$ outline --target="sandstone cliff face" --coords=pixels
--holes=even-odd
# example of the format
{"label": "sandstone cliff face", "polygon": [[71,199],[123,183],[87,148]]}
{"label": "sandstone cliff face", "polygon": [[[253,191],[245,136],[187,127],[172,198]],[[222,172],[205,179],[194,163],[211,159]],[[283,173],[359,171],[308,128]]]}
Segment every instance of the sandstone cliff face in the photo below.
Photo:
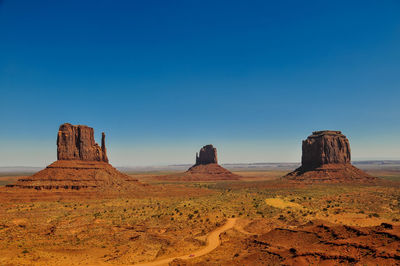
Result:
{"label": "sandstone cliff face", "polygon": [[218,164],[217,156],[217,152],[216,148],[213,147],[213,145],[207,145],[201,148],[199,154],[196,153],[196,164],[194,165],[202,165],[214,163]]}
{"label": "sandstone cliff face", "polygon": [[325,164],[349,164],[351,160],[350,146],[347,138],[339,131],[316,131],[310,136],[302,142],[302,167],[305,169],[312,169],[321,166]]}
{"label": "sandstone cliff face", "polygon": [[106,134],[102,133],[102,145],[101,147],[95,142],[94,137],[94,132],[93,128],[87,126],[81,125],[73,125],[66,123],[61,125],[58,132],[57,143],[57,160],[71,160],[94,161],[99,161],[108,162],[105,145],[105,135]]}

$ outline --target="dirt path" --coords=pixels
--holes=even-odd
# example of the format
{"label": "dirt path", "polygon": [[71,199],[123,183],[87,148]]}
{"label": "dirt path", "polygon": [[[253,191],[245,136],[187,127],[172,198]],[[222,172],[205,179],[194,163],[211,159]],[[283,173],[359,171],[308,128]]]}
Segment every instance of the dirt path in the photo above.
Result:
{"label": "dirt path", "polygon": [[166,265],[175,259],[181,259],[185,260],[201,256],[206,254],[210,252],[219,246],[221,243],[219,238],[220,234],[228,230],[233,228],[237,219],[238,218],[229,218],[226,224],[216,229],[209,234],[207,238],[207,243],[205,247],[196,251],[190,253],[190,254],[163,259],[141,264],[134,264],[137,266],[147,266],[162,265]]}

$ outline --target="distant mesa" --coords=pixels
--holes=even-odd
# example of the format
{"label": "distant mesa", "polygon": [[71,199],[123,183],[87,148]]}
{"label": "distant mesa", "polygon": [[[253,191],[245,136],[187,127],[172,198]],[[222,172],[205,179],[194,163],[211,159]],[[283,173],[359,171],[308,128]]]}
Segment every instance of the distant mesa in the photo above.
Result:
{"label": "distant mesa", "polygon": [[106,189],[119,187],[121,188],[131,183],[140,184],[137,180],[120,172],[109,164],[105,144],[105,134],[102,133],[101,147],[94,141],[94,132],[93,128],[83,125],[73,125],[67,123],[60,125],[57,138],[57,161],[56,161],[37,173],[31,176],[19,179],[16,184],[8,185],[8,187],[27,188],[31,188],[39,190],[44,189],[71,189],[94,188],[101,188]]}
{"label": "distant mesa", "polygon": [[205,181],[228,180],[237,180],[241,177],[235,174],[224,168],[218,164],[217,153],[217,149],[212,146],[214,145],[206,145],[200,149],[200,153],[196,153],[196,163],[185,172],[180,174],[178,174],[165,176],[160,178],[168,180],[191,181]]}
{"label": "distant mesa", "polygon": [[334,131],[327,130],[323,131],[316,131],[305,140],[302,143],[302,166],[285,176],[286,179],[295,181],[314,182],[340,183],[341,182],[370,182],[376,180],[376,178],[369,175],[351,164],[351,153],[349,141],[340,131]]}

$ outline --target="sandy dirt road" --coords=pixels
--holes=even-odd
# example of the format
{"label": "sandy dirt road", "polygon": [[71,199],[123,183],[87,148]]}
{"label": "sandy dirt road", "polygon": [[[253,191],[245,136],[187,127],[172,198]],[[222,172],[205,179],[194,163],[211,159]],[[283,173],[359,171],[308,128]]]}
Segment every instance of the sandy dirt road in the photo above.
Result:
{"label": "sandy dirt road", "polygon": [[207,243],[205,247],[196,251],[190,253],[190,254],[163,259],[145,263],[139,264],[135,264],[135,266],[148,266],[163,265],[167,265],[175,259],[181,259],[185,260],[202,256],[210,252],[216,248],[221,244],[220,239],[220,234],[228,230],[233,228],[237,219],[238,218],[229,218],[226,223],[222,226],[216,229],[209,234],[207,238]]}

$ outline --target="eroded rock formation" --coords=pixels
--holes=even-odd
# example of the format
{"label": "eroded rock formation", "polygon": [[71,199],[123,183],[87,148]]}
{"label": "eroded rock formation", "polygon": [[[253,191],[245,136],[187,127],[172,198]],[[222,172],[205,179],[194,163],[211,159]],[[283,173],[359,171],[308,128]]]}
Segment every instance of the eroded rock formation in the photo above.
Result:
{"label": "eroded rock formation", "polygon": [[122,190],[131,188],[132,181],[136,184],[140,184],[137,180],[127,175],[120,172],[109,164],[105,144],[105,134],[102,133],[101,148],[94,140],[94,132],[93,128],[82,125],[73,125],[66,123],[60,126],[57,137],[57,156],[58,160],[46,167],[46,168],[31,176],[19,179],[17,183],[12,185],[8,185],[9,187],[43,189],[74,189],[93,188],[107,190]]}
{"label": "eroded rock formation", "polygon": [[284,177],[290,180],[312,182],[350,182],[354,181],[361,182],[368,182],[376,179],[370,176],[361,170],[351,165],[351,153],[349,141],[340,131],[327,131],[316,131],[305,140],[302,143],[302,166]]}
{"label": "eroded rock formation", "polygon": [[196,153],[196,163],[185,172],[181,174],[176,174],[162,177],[162,179],[174,180],[185,181],[203,181],[226,180],[236,180],[241,177],[237,175],[224,168],[218,164],[217,153],[217,149],[210,144],[202,147],[199,153]]}
{"label": "eroded rock formation", "polygon": [[235,174],[224,168],[218,164],[217,153],[217,149],[213,147],[213,145],[209,144],[201,148],[199,153],[196,153],[196,160],[194,165],[189,168],[186,172],[175,174],[170,175],[166,175],[158,177],[160,180],[179,181],[205,181],[228,180],[237,180],[241,177]]}
{"label": "eroded rock formation", "polygon": [[194,165],[199,165],[204,164],[202,165],[213,163],[218,163],[217,155],[217,151],[216,148],[212,147],[214,146],[210,144],[205,146],[204,146],[201,148],[199,153],[196,153],[196,164]]}
{"label": "eroded rock formation", "polygon": [[61,125],[58,132],[57,143],[57,160],[71,160],[94,161],[99,161],[108,162],[105,145],[105,135],[103,131],[102,138],[101,147],[95,142],[94,137],[94,132],[93,128],[83,125],[73,125],[66,123]]}
{"label": "eroded rock formation", "polygon": [[351,158],[350,147],[348,139],[339,131],[316,131],[302,142],[302,165],[303,169],[313,169],[324,164],[348,164],[351,162]]}
{"label": "eroded rock formation", "polygon": [[[398,265],[400,256],[400,226],[392,224],[385,223],[375,226],[351,226],[343,224],[336,224],[322,220],[314,220],[307,223],[286,228],[281,226],[277,222],[275,227],[265,233],[250,237],[242,242],[242,249],[246,250],[243,256],[239,256],[235,259],[235,263],[239,265],[252,265],[255,260],[262,261],[267,265]],[[238,251],[241,249],[239,242],[235,247]]]}

